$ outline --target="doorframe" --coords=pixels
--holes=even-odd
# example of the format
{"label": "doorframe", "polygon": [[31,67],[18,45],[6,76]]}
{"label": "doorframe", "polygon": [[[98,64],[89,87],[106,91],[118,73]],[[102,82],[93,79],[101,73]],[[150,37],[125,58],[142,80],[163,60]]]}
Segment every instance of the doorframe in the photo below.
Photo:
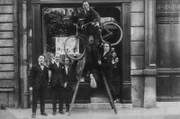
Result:
{"label": "doorframe", "polygon": [[[131,94],[131,75],[130,71],[131,71],[130,65],[131,57],[130,48],[131,42],[130,44],[131,34],[131,30],[130,32],[131,26],[131,17],[130,13],[131,7],[131,0],[110,0],[112,1],[106,0],[101,0],[97,3],[96,0],[89,0],[90,4],[101,4],[107,3],[108,4],[110,3],[119,4],[117,5],[121,4],[122,8],[122,27],[123,31],[122,48],[122,57],[123,55],[122,64],[123,70],[122,74],[122,78],[121,97],[121,103],[132,103]],[[28,0],[29,2],[30,9],[31,9],[29,13],[28,11],[28,32],[32,31],[32,36],[28,35],[28,36],[32,43],[32,64],[37,64],[37,59],[39,55],[43,53],[43,47],[38,47],[41,46],[42,46],[42,27],[41,7],[44,5],[53,4],[51,5],[64,4],[70,4],[68,5],[75,4],[80,5],[82,2],[82,0]]]}

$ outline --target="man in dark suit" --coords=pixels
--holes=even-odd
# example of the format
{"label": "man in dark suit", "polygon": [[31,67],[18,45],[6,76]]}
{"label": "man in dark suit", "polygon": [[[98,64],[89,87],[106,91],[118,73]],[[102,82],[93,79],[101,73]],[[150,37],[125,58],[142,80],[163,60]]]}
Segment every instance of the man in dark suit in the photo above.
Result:
{"label": "man in dark suit", "polygon": [[84,19],[84,20],[85,25],[87,23],[91,23],[87,25],[87,34],[90,35],[88,36],[93,35],[94,39],[94,45],[98,46],[96,45],[100,44],[100,16],[98,12],[97,12],[91,7],[90,6],[88,2],[89,1],[84,0],[82,4],[82,8],[83,8],[79,14],[79,17]]}
{"label": "man in dark suit", "polygon": [[112,56],[110,51],[111,47],[110,43],[109,42],[105,42],[103,45],[103,55],[102,53],[100,60],[99,58],[98,64],[100,65],[101,69],[102,72],[105,77],[110,89],[112,96],[114,101],[117,102],[118,98],[117,100],[117,96],[116,91],[112,83]]}
{"label": "man in dark suit", "polygon": [[40,55],[38,59],[38,65],[36,65],[32,66],[31,72],[30,75],[31,80],[30,82],[30,86],[31,84],[30,89],[34,90],[33,91],[32,112],[32,118],[35,118],[36,116],[37,102],[39,96],[40,99],[40,107],[41,115],[47,116],[47,113],[45,111],[45,105],[44,101],[46,89],[47,89],[48,81],[49,77],[48,76],[48,68],[44,65],[44,61],[45,57],[42,55]]}
{"label": "man in dark suit", "polygon": [[72,63],[68,57],[65,57],[65,63],[63,67],[62,66],[62,71],[64,82],[65,80],[64,86],[66,95],[65,95],[66,111],[67,113],[69,110],[69,105],[72,98],[72,94],[75,86],[76,80],[77,82],[76,77],[76,69],[77,61],[73,62]]}
{"label": "man in dark suit", "polygon": [[53,115],[56,115],[57,114],[56,109],[57,111],[57,99],[59,102],[59,113],[64,114],[65,114],[63,110],[63,98],[62,94],[64,85],[64,83],[61,70],[62,68],[62,64],[60,62],[60,58],[57,54],[55,57],[55,60],[54,58],[52,64],[50,64],[49,69],[51,72],[51,80],[50,82],[52,90],[53,100],[52,104],[53,108]]}

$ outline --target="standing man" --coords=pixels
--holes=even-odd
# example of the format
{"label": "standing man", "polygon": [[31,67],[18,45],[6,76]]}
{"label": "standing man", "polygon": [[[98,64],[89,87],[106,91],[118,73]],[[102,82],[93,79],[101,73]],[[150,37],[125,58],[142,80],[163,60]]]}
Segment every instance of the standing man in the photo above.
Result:
{"label": "standing man", "polygon": [[67,57],[65,57],[65,63],[63,68],[62,69],[63,77],[65,82],[64,85],[66,95],[65,95],[66,111],[67,113],[69,110],[70,105],[69,107],[69,105],[72,98],[72,94],[74,90],[75,85],[73,85],[77,82],[76,77],[76,66],[77,62],[75,61],[76,62],[71,62],[69,58]]}
{"label": "standing man", "polygon": [[99,58],[98,64],[100,65],[101,69],[102,72],[105,77],[110,89],[112,96],[112,97],[115,103],[116,102],[118,101],[116,91],[112,83],[112,56],[110,50],[111,50],[111,46],[109,42],[104,42],[103,47],[103,55],[102,53],[100,60]]}
{"label": "standing man", "polygon": [[59,113],[61,114],[65,114],[63,110],[63,99],[62,95],[64,84],[64,83],[61,70],[62,68],[62,64],[60,64],[60,56],[56,55],[54,60],[56,61],[52,61],[52,64],[50,64],[49,69],[51,72],[51,80],[50,82],[52,90],[53,101],[52,103],[53,111],[53,115],[56,115],[57,114],[56,110],[57,112],[57,99],[59,103]]}
{"label": "standing man", "polygon": [[36,116],[37,102],[39,96],[40,99],[40,107],[41,115],[47,116],[47,113],[45,111],[45,101],[44,103],[45,93],[47,88],[48,82],[48,68],[44,65],[44,61],[45,57],[42,55],[40,55],[38,59],[38,65],[36,65],[32,66],[31,72],[30,75],[31,82],[30,85],[31,83],[30,89],[33,90],[32,108],[32,118],[35,118]]}

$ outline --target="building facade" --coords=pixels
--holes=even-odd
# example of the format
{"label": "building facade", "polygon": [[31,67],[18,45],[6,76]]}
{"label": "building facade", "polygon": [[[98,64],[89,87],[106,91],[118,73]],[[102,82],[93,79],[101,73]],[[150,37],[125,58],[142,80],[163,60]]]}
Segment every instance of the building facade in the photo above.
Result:
{"label": "building facade", "polygon": [[[88,0],[91,5],[103,16],[105,15],[103,10],[108,9],[107,13],[111,14],[111,17],[116,18],[123,30],[123,39],[116,49],[119,54],[121,65],[121,80],[119,83],[121,95],[120,95],[121,103],[127,103],[139,107],[155,107],[157,101],[179,101],[179,70],[178,66],[179,62],[178,50],[179,43],[178,39],[179,23],[179,0],[110,0],[112,1],[104,0]],[[47,51],[45,47],[47,42],[43,39],[46,39],[43,14],[43,11],[48,8],[59,8],[81,6],[82,0],[4,0],[0,0],[0,104],[5,104],[11,107],[21,107],[25,108],[29,107],[29,74],[31,66],[37,62],[37,56]]]}

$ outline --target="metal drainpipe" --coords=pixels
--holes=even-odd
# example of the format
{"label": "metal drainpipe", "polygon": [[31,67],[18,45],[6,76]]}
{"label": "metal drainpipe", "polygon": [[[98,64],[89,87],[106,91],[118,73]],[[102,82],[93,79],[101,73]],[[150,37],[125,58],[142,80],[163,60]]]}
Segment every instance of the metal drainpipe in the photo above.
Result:
{"label": "metal drainpipe", "polygon": [[20,103],[19,100],[20,102],[20,92],[19,77],[19,63],[18,58],[19,56],[18,45],[19,47],[18,43],[19,45],[18,36],[18,26],[19,28],[18,19],[18,1],[16,0],[12,1],[15,3],[13,3],[14,7],[13,9],[14,15],[12,16],[14,16],[13,20],[14,34],[14,43],[13,41],[14,45],[14,62],[16,65],[14,71],[15,69],[14,74],[15,72],[14,77],[15,80],[14,81],[15,85],[14,90],[14,104],[15,108],[18,108]]}
{"label": "metal drainpipe", "polygon": [[23,96],[22,94],[23,98],[22,96],[23,100],[22,99],[23,106],[21,107],[26,108],[28,108],[28,69],[27,64],[28,66],[27,59],[27,46],[28,48],[27,43],[27,2],[26,0],[22,0],[22,25],[21,29],[22,27],[21,31],[22,29],[21,39],[22,37],[21,42],[23,43],[19,43],[22,45],[19,47],[23,48],[20,50],[21,54],[21,79],[24,80],[20,83],[23,83]]}

